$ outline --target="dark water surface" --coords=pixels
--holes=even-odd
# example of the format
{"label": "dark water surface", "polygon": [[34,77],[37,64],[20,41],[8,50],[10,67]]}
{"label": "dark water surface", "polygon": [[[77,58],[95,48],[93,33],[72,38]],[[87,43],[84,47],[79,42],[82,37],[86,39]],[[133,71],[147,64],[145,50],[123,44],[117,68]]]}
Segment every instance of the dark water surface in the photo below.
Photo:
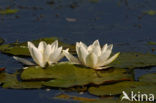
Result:
{"label": "dark water surface", "polygon": [[[96,39],[100,40],[101,44],[108,43],[114,43],[114,52],[121,51],[132,51],[147,52],[151,52],[151,48],[155,48],[155,46],[146,45],[148,41],[156,41],[156,15],[145,15],[144,12],[151,10],[156,10],[156,0],[0,0],[0,8],[3,9],[7,8],[16,9],[20,10],[16,14],[4,15],[0,15],[0,36],[8,43],[15,42],[16,40],[23,41],[42,38],[43,37],[50,37],[55,36],[68,43],[74,43],[77,41],[82,41],[88,44],[92,42]],[[66,101],[53,99],[52,97],[64,92],[65,91],[52,90],[48,92],[44,90],[17,90],[1,89],[0,87],[0,102],[3,103],[64,103],[68,102],[73,103],[77,103],[73,101]],[[10,57],[2,54],[0,54],[0,67],[6,67],[6,72],[15,72],[14,68],[21,69],[22,65],[18,63]],[[136,71],[136,78],[142,75],[147,73],[156,72],[155,68],[145,70],[141,71],[138,68]],[[73,95],[78,95],[80,94],[74,93],[70,93]],[[77,20],[72,23],[71,19]],[[88,94],[82,95],[83,96],[91,96]],[[70,19],[69,21],[66,19]]]}

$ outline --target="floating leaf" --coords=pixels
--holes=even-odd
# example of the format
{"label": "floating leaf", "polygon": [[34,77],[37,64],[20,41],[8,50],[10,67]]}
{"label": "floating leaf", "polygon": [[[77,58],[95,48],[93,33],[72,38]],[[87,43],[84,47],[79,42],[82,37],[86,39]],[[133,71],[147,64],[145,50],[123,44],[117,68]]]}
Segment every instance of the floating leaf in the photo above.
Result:
{"label": "floating leaf", "polygon": [[89,102],[92,101],[96,101],[97,99],[90,98],[82,97],[73,96],[65,94],[61,94],[59,95],[58,95],[54,98],[59,99],[71,100],[80,101],[85,101]]}
{"label": "floating leaf", "polygon": [[156,83],[156,73],[150,73],[152,74],[147,74],[140,77],[139,80],[139,81],[146,82],[151,82]]}
{"label": "floating leaf", "polygon": [[117,60],[112,63],[112,66],[116,68],[134,68],[143,67],[156,66],[156,55],[152,54],[146,54],[140,53],[130,52],[128,53],[121,53],[119,57],[118,56]]}
{"label": "floating leaf", "polygon": [[97,71],[93,69],[78,66],[72,65],[74,64],[64,63],[59,63],[61,64],[57,64],[54,66],[50,66],[44,69],[43,69],[39,67],[30,67],[22,72],[21,77],[24,80],[45,80],[54,79],[47,82],[45,82],[42,84],[46,86],[57,87],[63,87],[65,88],[75,86],[81,86],[86,85],[91,83],[94,84],[98,85],[104,83],[119,81],[126,80],[132,80],[132,76],[131,74],[127,74],[125,69],[110,69],[103,71]]}
{"label": "floating leaf", "polygon": [[147,10],[149,11],[145,11],[144,14],[146,14],[152,16],[156,15],[156,11],[154,10]]}
{"label": "floating leaf", "polygon": [[155,86],[156,84],[152,83],[142,82],[128,81],[124,81],[126,82],[121,82],[113,84],[100,86],[98,87],[90,87],[88,91],[90,91],[88,92],[94,95],[100,96],[109,95],[115,95],[122,94],[122,91],[126,91],[126,93],[130,93],[132,91],[136,93],[140,92],[141,93],[149,94],[153,93],[151,94],[156,94],[156,86]]}
{"label": "floating leaf", "polygon": [[90,101],[86,102],[88,101],[82,102],[80,103],[150,103],[152,102],[140,101],[142,102],[138,101],[134,101],[122,100],[121,102],[121,99],[116,98],[112,98],[111,97],[107,98],[97,99],[96,101],[92,101],[88,102]]}
{"label": "floating leaf", "polygon": [[13,81],[9,81],[5,82],[3,86],[1,87],[5,88],[18,89],[38,89],[42,87],[41,82],[37,81],[29,82],[20,82],[15,80]]}
{"label": "floating leaf", "polygon": [[[16,42],[16,43],[7,44],[3,45],[0,46],[0,51],[4,53],[15,55],[27,56],[31,56],[30,55],[29,51],[27,47],[27,42],[23,42],[23,43]],[[48,43],[51,43],[55,41],[56,40],[58,40],[58,38],[53,37],[51,38],[44,38],[37,40],[33,40],[32,42],[37,46],[38,45],[40,41],[44,41]],[[70,48],[71,52],[76,50],[73,48],[76,48],[72,45],[67,44],[60,41],[59,40],[59,45],[64,47],[65,48]]]}
{"label": "floating leaf", "polygon": [[10,74],[6,73],[2,72],[4,73],[0,73],[0,83],[3,83],[2,87],[5,88],[20,89],[30,89],[41,88],[42,86],[41,87],[41,82],[37,81],[29,82],[19,81],[17,78],[17,74],[19,73]]}
{"label": "floating leaf", "polygon": [[[86,101],[80,103],[122,103],[119,99],[113,98],[109,97],[111,98],[98,99],[94,101]],[[126,103],[128,102],[123,102]]]}
{"label": "floating leaf", "polygon": [[86,86],[76,86],[78,87],[65,88],[63,88],[63,90],[69,92],[73,92],[82,93],[87,91],[88,89],[88,87]]}
{"label": "floating leaf", "polygon": [[6,9],[4,10],[0,10],[0,14],[6,15],[7,14],[14,14],[18,12],[18,10],[16,9]]}
{"label": "floating leaf", "polygon": [[150,41],[148,42],[147,43],[147,44],[152,45],[156,45],[156,42]]}

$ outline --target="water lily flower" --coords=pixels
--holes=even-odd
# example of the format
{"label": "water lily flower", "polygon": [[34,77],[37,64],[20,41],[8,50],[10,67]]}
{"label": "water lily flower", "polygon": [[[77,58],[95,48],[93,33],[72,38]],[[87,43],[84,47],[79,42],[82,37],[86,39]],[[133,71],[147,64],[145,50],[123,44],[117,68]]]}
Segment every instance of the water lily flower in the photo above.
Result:
{"label": "water lily flower", "polygon": [[100,46],[100,44],[98,40],[97,40],[92,43],[94,44],[92,44],[87,47],[87,45],[86,45],[82,42],[77,42],[76,45],[76,50],[78,57],[79,58],[74,57],[73,55],[68,52],[68,48],[67,50],[63,50],[63,52],[67,59],[71,62],[75,64],[81,64],[87,67],[88,67],[99,70],[99,69],[103,69],[108,68],[111,66],[106,66],[111,63],[118,57],[120,53],[119,52],[114,55],[111,58],[110,56],[112,52],[113,45],[111,44],[109,45],[105,44],[102,49]]}
{"label": "water lily flower", "polygon": [[[28,48],[32,58],[33,58],[34,62],[39,65],[39,66],[44,67],[48,64],[50,65],[54,63],[56,63],[65,56],[64,55],[62,52],[62,47],[58,47],[58,41],[56,41],[58,40],[54,41],[51,45],[46,43],[47,42],[41,41],[39,44],[38,48],[36,47],[35,46],[32,42],[28,42]],[[17,57],[14,56],[13,58],[20,62],[21,62],[26,65],[35,65],[35,64],[23,58]]]}

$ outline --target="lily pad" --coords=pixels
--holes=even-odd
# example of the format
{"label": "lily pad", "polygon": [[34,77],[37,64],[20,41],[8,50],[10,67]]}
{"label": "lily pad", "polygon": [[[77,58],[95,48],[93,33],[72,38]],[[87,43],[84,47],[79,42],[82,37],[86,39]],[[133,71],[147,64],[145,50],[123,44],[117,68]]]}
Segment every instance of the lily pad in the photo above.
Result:
{"label": "lily pad", "polygon": [[0,10],[0,14],[6,15],[7,14],[14,14],[18,12],[18,10],[16,9],[6,9],[4,10]]}
{"label": "lily pad", "polygon": [[145,82],[149,82],[156,83],[156,73],[150,73],[152,74],[147,74],[140,77],[139,80],[140,81]]}
{"label": "lily pad", "polygon": [[[73,65],[74,64],[65,63],[61,63],[59,64],[55,64],[57,65],[46,67],[48,68],[43,69],[39,67],[30,67],[22,72],[21,76],[22,80],[49,80],[51,81],[45,82],[44,81],[43,85],[53,87],[59,87],[66,88],[76,86],[83,86],[89,84],[95,84],[97,85],[105,83],[120,81],[127,80],[132,80],[132,75],[127,73],[128,72],[124,69],[110,69],[103,71],[97,71],[92,69],[79,66]],[[51,80],[49,79],[53,79]]]}
{"label": "lily pad", "polygon": [[117,60],[114,61],[111,65],[116,68],[128,68],[132,69],[133,68],[137,68],[141,67],[144,68],[142,67],[156,66],[156,55],[147,53],[147,54],[140,53],[130,52],[128,53],[121,53],[119,57],[118,56]]}
{"label": "lily pad", "polygon": [[[30,56],[29,50],[28,50],[27,46],[27,42],[22,42],[24,43],[15,42],[17,43],[5,44],[0,46],[0,51],[3,53],[15,55],[26,56]],[[44,38],[37,40],[33,40],[32,42],[37,46],[38,45],[40,41],[44,41],[48,43],[51,43],[55,41],[55,40],[59,40],[58,39],[59,38],[53,37],[49,38]],[[72,45],[64,43],[60,41],[59,41],[59,45],[64,47],[65,48],[70,48],[71,52],[75,51],[75,47]]]}
{"label": "lily pad", "polygon": [[102,99],[97,99],[96,101],[92,101],[88,102],[90,101],[86,102],[88,101],[82,102],[80,103],[150,103],[152,102],[141,101],[143,102],[137,101],[131,101],[125,100],[121,101],[120,99],[116,98],[104,98]]}
{"label": "lily pad", "polygon": [[30,82],[20,81],[17,79],[17,74],[19,73],[10,74],[6,73],[2,72],[4,73],[0,73],[0,83],[4,84],[1,86],[4,88],[19,89],[32,89],[41,88],[42,86],[41,87],[41,82],[37,81]]}
{"label": "lily pad", "polygon": [[[57,100],[57,98],[60,99],[69,100],[80,101],[80,103],[129,103],[129,101],[124,100],[122,101],[118,98],[111,97],[99,98],[89,98],[83,97],[73,96],[65,94],[61,94],[55,97]],[[133,103],[141,103],[139,102],[130,102]],[[141,102],[144,103],[149,103],[147,102]]]}
{"label": "lily pad", "polygon": [[147,44],[152,45],[156,45],[156,42],[152,41],[148,41],[150,42],[147,42]]}
{"label": "lily pad", "polygon": [[96,101],[98,99],[91,98],[81,97],[68,95],[66,94],[59,94],[61,95],[57,95],[57,96],[53,98],[60,99],[69,100],[80,101],[84,101],[88,102],[92,101]]}
{"label": "lily pad", "polygon": [[146,14],[152,16],[156,15],[156,11],[154,10],[147,10],[149,11],[145,11],[144,14]]}
{"label": "lily pad", "polygon": [[[122,103],[119,99],[111,98],[105,98],[103,99],[98,99],[94,101],[86,101],[80,103]],[[124,103],[125,103],[125,102],[124,101]]]}
{"label": "lily pad", "polygon": [[140,92],[141,93],[149,94],[153,93],[151,94],[156,94],[156,86],[155,86],[156,84],[154,83],[141,82],[129,81],[123,81],[125,82],[121,82],[109,85],[105,85],[97,87],[90,87],[88,91],[90,91],[88,92],[94,95],[101,96],[110,95],[108,96],[113,95],[123,94],[122,93],[122,91],[126,91],[124,92],[129,93],[132,91],[136,93]]}

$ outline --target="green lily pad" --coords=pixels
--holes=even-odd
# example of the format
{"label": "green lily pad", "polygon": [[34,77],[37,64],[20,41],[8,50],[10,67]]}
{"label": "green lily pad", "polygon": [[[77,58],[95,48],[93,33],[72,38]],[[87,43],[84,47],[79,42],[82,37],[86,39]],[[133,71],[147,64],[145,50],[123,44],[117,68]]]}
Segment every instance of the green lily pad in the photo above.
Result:
{"label": "green lily pad", "polygon": [[148,41],[150,42],[147,42],[147,44],[152,45],[156,45],[156,42],[152,41]]}
{"label": "green lily pad", "polygon": [[98,100],[93,98],[82,97],[74,96],[66,94],[59,94],[61,95],[57,95],[57,96],[53,98],[55,99],[59,99],[68,100],[81,101],[88,101],[86,102],[95,101]]}
{"label": "green lily pad", "polygon": [[120,99],[116,98],[105,98],[101,99],[97,99],[96,101],[87,101],[89,102],[85,101],[80,103],[151,103],[153,102],[148,102],[144,101],[140,102],[141,101],[131,101],[125,100],[121,101]]}
{"label": "green lily pad", "polygon": [[[106,98],[102,99],[98,99],[94,101],[86,101],[80,103],[120,103],[122,102],[118,99],[112,98]],[[124,101],[124,103],[125,103],[125,102]]]}
{"label": "green lily pad", "polygon": [[149,82],[156,83],[156,73],[150,73],[152,74],[147,74],[140,77],[139,80],[140,81],[145,82]]}
{"label": "green lily pad", "polygon": [[156,86],[155,86],[156,84],[154,83],[141,82],[129,81],[123,81],[125,82],[121,82],[109,85],[105,85],[97,87],[90,87],[88,91],[90,91],[88,92],[94,95],[100,96],[109,95],[115,95],[122,94],[122,91],[126,91],[124,92],[129,93],[132,91],[136,93],[140,92],[141,93],[149,94],[153,93],[151,94],[156,94]]}
{"label": "green lily pad", "polygon": [[[56,99],[71,100],[76,101],[80,101],[80,103],[124,103],[129,103],[129,102],[130,101],[126,102],[124,99],[123,102],[120,102],[122,101],[118,98],[111,97],[99,98],[89,98],[83,97],[73,96],[65,94],[59,94],[61,95],[56,95],[58,96],[54,97],[54,100],[56,97]],[[135,103],[136,102],[131,102],[131,103]],[[139,103],[138,101],[137,103]]]}
{"label": "green lily pad", "polygon": [[4,41],[1,37],[0,40],[0,45],[4,43]]}
{"label": "green lily pad", "polygon": [[[15,42],[17,43],[5,44],[0,46],[0,51],[3,53],[15,55],[26,56],[30,56],[30,54],[27,46],[27,42],[22,42],[24,43]],[[50,38],[44,38],[37,40],[33,40],[32,42],[37,46],[38,45],[40,41],[44,41],[48,43],[49,44],[55,41],[56,40],[58,40],[58,38],[52,37]],[[72,45],[64,43],[60,41],[59,40],[59,45],[64,47],[65,48],[70,48],[71,52],[75,51],[75,47]]]}
{"label": "green lily pad", "polygon": [[7,14],[14,14],[18,12],[18,10],[16,9],[6,9],[4,10],[0,10],[0,14],[6,15]]}
{"label": "green lily pad", "polygon": [[[98,71],[88,68],[78,66],[72,65],[74,64],[65,63],[61,63],[59,64],[55,64],[57,65],[46,67],[48,68],[43,69],[39,67],[30,67],[22,72],[21,76],[22,80],[49,80],[51,81],[45,82],[44,81],[43,85],[53,87],[59,87],[66,88],[76,86],[83,86],[89,84],[95,84],[97,85],[105,83],[120,81],[127,80],[132,80],[132,75],[125,72],[128,72],[124,69],[110,69],[103,71]],[[53,79],[51,80],[49,79]]]}
{"label": "green lily pad", "polygon": [[10,74],[6,73],[2,72],[4,73],[0,73],[0,83],[4,84],[1,86],[4,88],[19,89],[32,89],[41,88],[42,86],[41,87],[41,82],[37,81],[30,82],[20,81],[17,79],[17,74],[19,73]]}
{"label": "green lily pad", "polygon": [[121,53],[119,57],[118,56],[117,60],[114,61],[111,65],[116,68],[130,68],[130,69],[134,68],[147,67],[152,66],[156,66],[156,55],[147,53],[147,54],[140,53],[130,52],[128,53],[124,52],[126,53]]}
{"label": "green lily pad", "polygon": [[147,10],[149,11],[145,11],[144,14],[146,14],[152,16],[156,15],[156,11],[154,10]]}

